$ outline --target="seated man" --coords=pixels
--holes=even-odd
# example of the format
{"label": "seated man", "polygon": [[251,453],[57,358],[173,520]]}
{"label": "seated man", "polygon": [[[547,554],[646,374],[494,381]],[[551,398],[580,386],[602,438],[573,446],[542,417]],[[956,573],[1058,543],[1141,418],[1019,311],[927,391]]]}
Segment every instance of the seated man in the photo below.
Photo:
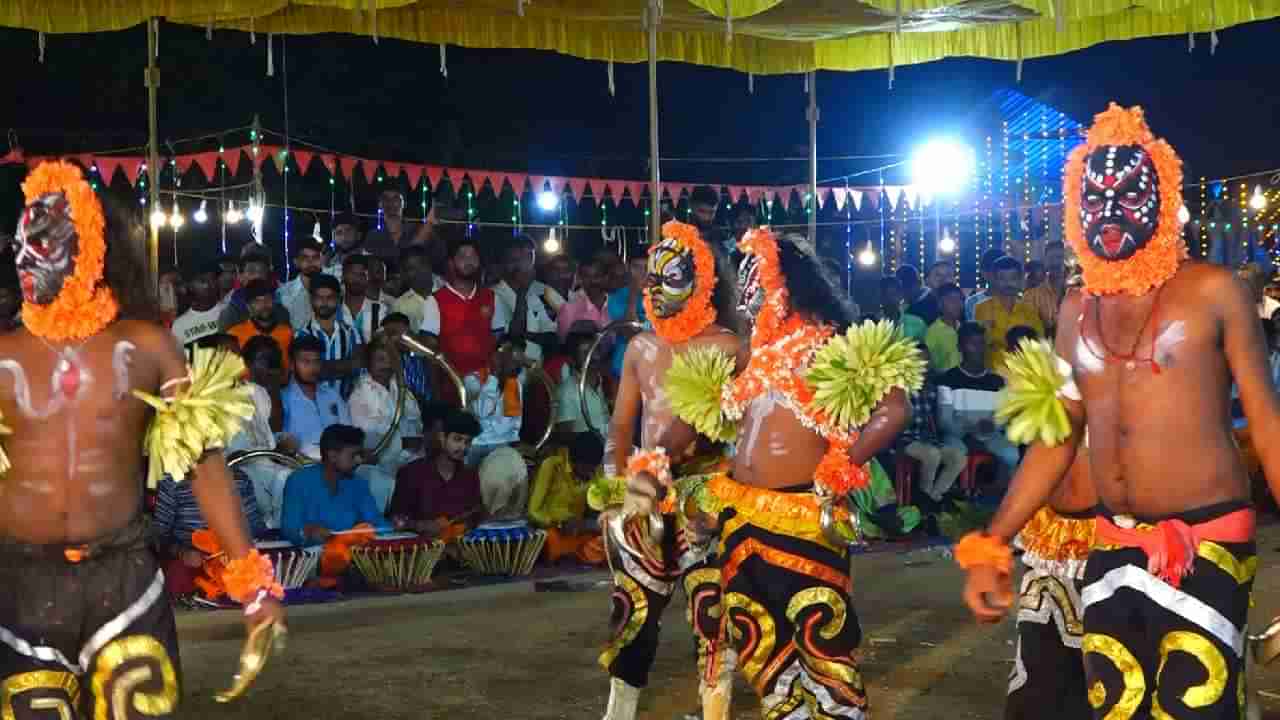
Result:
{"label": "seated man", "polygon": [[480,423],[468,413],[454,409],[445,419],[439,439],[439,450],[432,455],[407,464],[399,471],[388,514],[397,523],[432,538],[451,539],[461,535],[467,525],[472,525],[484,510],[477,472],[464,463],[474,439],[481,433]]}
{"label": "seated man", "polygon": [[[273,450],[288,454],[298,451],[295,442],[290,436],[276,432],[282,425],[281,385],[284,377],[282,350],[272,337],[258,336],[250,339],[243,349],[242,354],[250,373],[248,385],[252,394],[254,414],[244,425],[240,433],[229,442],[227,450],[232,453]],[[267,458],[246,461],[237,467],[245,472],[252,482],[258,505],[268,528],[279,529],[285,484],[292,471],[286,466]]]}
{"label": "seated man", "polygon": [[321,460],[320,440],[325,429],[335,424],[351,425],[351,418],[347,404],[336,386],[321,382],[324,348],[321,341],[314,336],[304,335],[295,339],[291,344],[288,355],[291,362],[292,379],[281,395],[283,410],[283,431],[292,437],[303,454],[315,460]]}
{"label": "seated man", "polygon": [[936,504],[941,503],[945,494],[951,489],[966,465],[967,452],[964,447],[946,444],[938,432],[938,389],[933,376],[927,376],[920,390],[908,394],[913,410],[910,422],[900,434],[896,442],[898,451],[904,455],[897,458],[896,462],[918,461],[920,469],[917,482],[920,490]]}
{"label": "seated man", "polygon": [[364,433],[357,428],[348,425],[336,424],[325,429],[320,440],[322,463],[300,468],[291,475],[286,485],[281,531],[284,539],[301,546],[325,543],[336,533],[348,531],[360,525],[367,525],[376,530],[389,531],[394,525],[383,518],[365,480],[353,474],[363,453]]}
{"label": "seated man", "polygon": [[985,451],[996,457],[998,462],[997,482],[1007,483],[1019,461],[1019,451],[994,424],[994,413],[997,393],[1004,388],[1005,379],[990,370],[988,363],[986,329],[976,323],[964,323],[959,330],[959,345],[962,357],[962,363],[937,379],[938,391],[939,421],[945,444],[971,451]]}
{"label": "seated man", "polygon": [[479,422],[481,431],[474,441],[466,459],[468,467],[476,467],[488,453],[499,447],[511,445],[519,441],[523,412],[524,357],[514,351],[511,342],[502,342],[488,369],[469,374],[463,379],[469,400],[469,410]]}
{"label": "seated man", "polygon": [[[609,425],[609,409],[605,399],[603,380],[604,354],[599,352],[592,359],[591,369],[585,369],[586,357],[595,339],[595,335],[573,332],[567,336],[565,344],[571,360],[563,368],[557,391],[557,414],[555,418],[555,430],[558,441],[570,444],[575,435],[590,431],[605,432]],[[589,417],[583,415],[583,405],[580,392],[581,379],[585,371],[587,375],[586,405]]]}
{"label": "seated man", "polygon": [[[205,555],[193,547],[192,534],[198,530],[208,528],[195,496],[191,482],[178,482],[166,474],[157,485],[156,508],[151,528],[153,541],[162,558],[166,588],[172,596],[191,596],[196,590],[195,582],[205,562]],[[259,539],[268,531],[263,517],[259,510],[251,482],[244,473],[233,469],[233,476],[251,538]]]}
{"label": "seated man", "polygon": [[543,460],[535,476],[529,499],[528,515],[533,525],[547,530],[548,536],[544,547],[548,561],[555,563],[562,557],[572,555],[585,564],[596,565],[604,563],[602,537],[596,517],[587,518],[586,496],[588,484],[593,476],[602,471],[604,452],[603,441],[594,432],[581,432],[573,437],[569,447]]}

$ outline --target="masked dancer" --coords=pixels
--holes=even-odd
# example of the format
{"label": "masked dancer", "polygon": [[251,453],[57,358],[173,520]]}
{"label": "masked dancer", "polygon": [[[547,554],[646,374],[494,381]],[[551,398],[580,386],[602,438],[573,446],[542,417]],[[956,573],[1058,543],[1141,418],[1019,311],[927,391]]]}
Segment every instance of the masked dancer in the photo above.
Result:
{"label": "masked dancer", "polygon": [[[1246,615],[1256,563],[1250,482],[1232,435],[1229,386],[1235,381],[1252,433],[1265,438],[1280,432],[1280,406],[1269,381],[1262,331],[1249,289],[1226,268],[1188,261],[1181,231],[1187,217],[1183,204],[1181,163],[1171,146],[1153,136],[1140,109],[1112,106],[1097,116],[1085,143],[1072,152],[1064,173],[1066,233],[1081,265],[1084,288],[1067,296],[1060,311],[1056,347],[1025,342],[1011,371],[1008,403],[1001,409],[1011,435],[1036,438],[989,529],[965,537],[956,548],[957,561],[968,571],[965,600],[979,621],[996,622],[1010,606],[1010,539],[1059,489],[1088,427],[1089,476],[1099,498],[1094,541],[1080,586],[1087,699],[1095,718],[1239,718],[1243,712]],[[1261,463],[1275,495],[1280,477],[1280,444],[1258,446]]]}
{"label": "masked dancer", "polygon": [[[180,666],[174,620],[157,560],[148,545],[142,511],[144,472],[152,483],[165,473],[190,480],[204,517],[225,549],[225,585],[245,606],[247,624],[253,629],[284,618],[270,562],[252,549],[236,491],[218,446],[238,430],[239,421],[253,413],[246,391],[236,386],[245,366],[236,358],[200,349],[190,369],[172,336],[159,326],[135,319],[150,301],[138,293],[147,283],[130,252],[142,244],[136,226],[102,203],[76,166],[61,162],[38,165],[23,183],[26,204],[17,227],[16,264],[23,294],[24,329],[0,337],[0,410],[4,415],[5,476],[0,479],[0,658],[0,707],[5,718],[134,718],[172,716],[179,701]],[[144,464],[144,453],[151,453],[149,473]]]}
{"label": "masked dancer", "polygon": [[718,473],[699,486],[662,488],[661,478],[635,473],[629,478],[628,495],[676,497],[676,505],[685,514],[714,516],[720,537],[722,635],[735,645],[739,670],[760,696],[765,718],[864,718],[868,701],[853,653],[862,635],[851,601],[847,551],[857,532],[848,493],[868,486],[868,462],[891,443],[911,415],[905,391],[921,387],[925,363],[913,343],[901,337],[892,324],[870,322],[851,328],[852,310],[811,249],[797,236],[778,238],[766,228],[748,232],[740,243],[739,310],[751,324],[750,354],[744,369],[728,382],[715,381],[699,403],[681,392],[682,415],[706,434],[725,434],[719,423],[737,424],[732,474]]}
{"label": "masked dancer", "polygon": [[[663,224],[661,241],[650,249],[643,303],[655,331],[639,333],[628,343],[606,450],[606,476],[616,478],[620,469],[652,464],[684,479],[722,463],[723,448],[712,445],[676,416],[663,382],[677,352],[698,349],[715,350],[731,359],[738,351],[738,338],[718,322],[719,315],[732,315],[732,279],[721,280],[717,274],[728,270],[694,226],[673,221]],[[684,525],[675,514],[667,513],[661,543],[654,545],[643,513],[632,513],[627,523],[604,522],[620,531],[606,537],[614,572],[612,638],[599,660],[612,677],[606,720],[633,720],[641,688],[645,687],[657,650],[662,614],[677,586],[682,584],[690,602],[688,613],[695,632],[703,680],[701,693],[705,718],[727,718],[733,659],[723,657],[723,646],[717,644],[718,573],[706,564],[712,543],[701,527]],[[616,480],[609,490],[597,484],[588,495],[594,508],[622,503],[623,487]],[[638,422],[640,449],[631,453]]]}

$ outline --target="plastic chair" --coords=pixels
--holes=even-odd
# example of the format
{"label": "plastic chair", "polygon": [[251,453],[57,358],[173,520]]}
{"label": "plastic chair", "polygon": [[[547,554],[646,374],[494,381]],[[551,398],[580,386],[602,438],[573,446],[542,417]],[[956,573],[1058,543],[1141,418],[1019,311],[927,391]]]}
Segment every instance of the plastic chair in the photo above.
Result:
{"label": "plastic chair", "polygon": [[895,489],[898,506],[905,507],[911,504],[912,487],[915,479],[918,461],[904,453],[899,453],[894,457],[895,479]]}
{"label": "plastic chair", "polygon": [[995,460],[993,455],[984,451],[972,451],[967,455],[966,466],[959,478],[959,484],[967,496],[971,497],[977,493],[977,471],[982,467],[993,464]]}

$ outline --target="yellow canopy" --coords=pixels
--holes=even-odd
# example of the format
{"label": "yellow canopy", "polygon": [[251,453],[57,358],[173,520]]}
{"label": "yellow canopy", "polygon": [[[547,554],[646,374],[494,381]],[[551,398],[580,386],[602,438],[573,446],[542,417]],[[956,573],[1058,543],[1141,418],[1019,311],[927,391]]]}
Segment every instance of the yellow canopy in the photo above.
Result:
{"label": "yellow canopy", "polygon": [[[814,70],[854,71],[926,62],[949,57],[970,56],[1012,61],[1061,54],[1106,41],[1217,30],[1243,23],[1280,16],[1279,0],[860,0],[663,0],[658,59],[729,68],[759,74],[799,73]],[[593,60],[631,63],[646,61],[645,0],[153,0],[9,0],[0,5],[0,25],[52,33],[82,33],[125,29],[153,17],[193,26],[288,34],[344,33],[477,48],[517,48],[547,50]]]}

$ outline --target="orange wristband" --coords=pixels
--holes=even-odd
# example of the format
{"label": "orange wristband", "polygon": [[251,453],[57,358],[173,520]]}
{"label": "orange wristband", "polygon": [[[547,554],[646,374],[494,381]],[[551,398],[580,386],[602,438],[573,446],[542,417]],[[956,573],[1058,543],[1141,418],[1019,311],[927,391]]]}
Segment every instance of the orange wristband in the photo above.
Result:
{"label": "orange wristband", "polygon": [[234,601],[246,604],[260,598],[259,591],[265,591],[266,595],[280,599],[284,597],[283,587],[276,581],[272,561],[255,549],[240,558],[228,561],[221,577],[228,596]]}
{"label": "orange wristband", "polygon": [[1012,552],[1009,546],[1003,542],[984,532],[974,532],[967,533],[954,548],[954,558],[965,571],[977,566],[986,566],[995,568],[1003,574],[1009,574],[1012,570]]}

